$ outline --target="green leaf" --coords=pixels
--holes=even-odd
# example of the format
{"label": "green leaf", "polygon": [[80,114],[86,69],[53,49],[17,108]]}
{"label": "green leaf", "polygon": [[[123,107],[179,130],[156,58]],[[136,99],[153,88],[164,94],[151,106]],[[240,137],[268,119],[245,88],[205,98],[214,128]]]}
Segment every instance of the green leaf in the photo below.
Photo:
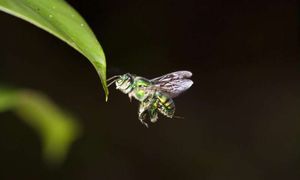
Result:
{"label": "green leaf", "polygon": [[65,158],[68,151],[73,142],[79,137],[80,133],[80,127],[74,117],[62,110],[50,100],[45,96],[37,92],[29,90],[22,90],[0,89],[0,112],[7,111],[9,110],[16,113],[16,114],[38,133],[41,139],[42,145],[43,150],[42,150],[45,161],[52,165],[56,165],[62,163]]}
{"label": "green leaf", "polygon": [[101,79],[102,85],[104,89],[107,101],[108,94],[108,90],[106,82],[106,62],[104,53],[96,37],[83,18],[69,5],[63,0],[0,0],[0,10],[20,18],[33,24],[45,30],[64,41],[82,54],[92,63]]}

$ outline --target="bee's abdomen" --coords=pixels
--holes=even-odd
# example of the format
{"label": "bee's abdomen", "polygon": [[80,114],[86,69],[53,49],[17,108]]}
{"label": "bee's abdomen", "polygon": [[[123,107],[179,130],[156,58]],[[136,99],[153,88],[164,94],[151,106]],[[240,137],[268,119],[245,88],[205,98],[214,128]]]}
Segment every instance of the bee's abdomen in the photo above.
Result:
{"label": "bee's abdomen", "polygon": [[159,101],[158,102],[158,110],[164,115],[168,117],[172,118],[175,112],[175,105],[173,100],[167,96],[163,94],[159,94],[161,93],[157,94],[157,97]]}

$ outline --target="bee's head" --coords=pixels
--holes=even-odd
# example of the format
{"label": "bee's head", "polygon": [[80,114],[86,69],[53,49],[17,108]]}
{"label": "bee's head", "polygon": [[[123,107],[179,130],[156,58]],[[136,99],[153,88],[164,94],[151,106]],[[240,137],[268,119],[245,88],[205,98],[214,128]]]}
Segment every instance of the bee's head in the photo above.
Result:
{"label": "bee's head", "polygon": [[123,75],[116,76],[116,79],[109,84],[110,85],[115,82],[116,88],[117,89],[118,89],[122,92],[126,94],[132,91],[133,77],[134,76],[128,73],[127,73]]}

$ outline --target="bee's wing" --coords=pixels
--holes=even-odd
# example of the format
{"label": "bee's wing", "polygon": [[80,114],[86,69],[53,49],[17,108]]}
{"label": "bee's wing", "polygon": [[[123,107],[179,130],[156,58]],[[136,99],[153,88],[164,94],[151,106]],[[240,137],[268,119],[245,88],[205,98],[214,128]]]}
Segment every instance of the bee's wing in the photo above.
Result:
{"label": "bee's wing", "polygon": [[178,71],[176,72],[170,73],[154,79],[150,80],[153,84],[154,88],[163,92],[167,94],[172,98],[176,97],[180,94],[188,89],[192,86],[193,82],[192,80],[186,78],[190,78],[192,75],[192,73],[188,71]]}
{"label": "bee's wing", "polygon": [[160,83],[166,81],[170,81],[178,79],[182,79],[189,78],[193,75],[192,74],[190,71],[177,71],[175,72],[174,72],[167,74],[164,75],[150,80],[152,83],[157,84],[155,83]]}

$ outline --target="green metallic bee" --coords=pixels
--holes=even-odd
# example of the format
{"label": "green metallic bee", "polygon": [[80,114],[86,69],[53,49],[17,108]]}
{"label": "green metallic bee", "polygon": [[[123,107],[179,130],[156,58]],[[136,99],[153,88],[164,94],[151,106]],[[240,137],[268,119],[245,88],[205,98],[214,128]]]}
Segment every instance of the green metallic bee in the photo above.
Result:
{"label": "green metallic bee", "polygon": [[192,73],[188,71],[176,71],[151,80],[138,76],[128,73],[121,75],[114,76],[108,79],[108,81],[112,80],[108,86],[109,86],[115,83],[117,89],[124,93],[128,95],[131,101],[133,96],[137,100],[141,102],[139,108],[138,117],[141,123],[148,127],[146,121],[147,112],[151,122],[154,123],[158,120],[158,112],[170,118],[174,117],[175,110],[175,106],[174,102],[172,98],[177,97],[177,96],[191,87],[193,83],[193,81],[189,79],[192,75]]}

